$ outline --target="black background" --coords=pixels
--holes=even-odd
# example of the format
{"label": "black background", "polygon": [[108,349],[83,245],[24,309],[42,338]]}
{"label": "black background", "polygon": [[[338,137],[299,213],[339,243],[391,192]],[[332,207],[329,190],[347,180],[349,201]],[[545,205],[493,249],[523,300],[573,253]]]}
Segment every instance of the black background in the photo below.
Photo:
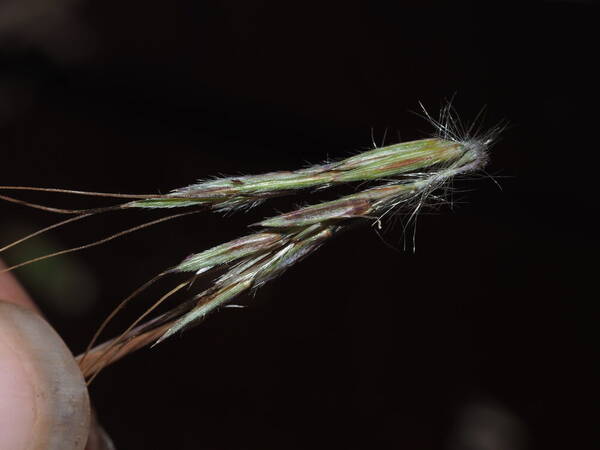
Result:
{"label": "black background", "polygon": [[[371,147],[371,132],[379,145],[387,129],[387,143],[425,137],[433,128],[416,114],[419,100],[434,113],[452,96],[459,115],[468,122],[487,104],[486,125],[506,120],[510,125],[494,148],[488,173],[495,175],[502,191],[486,176],[456,182],[459,203],[422,213],[417,222],[416,252],[390,249],[413,239],[398,224],[385,232],[383,242],[368,226],[343,235],[250,298],[240,300],[248,308],[223,310],[196,328],[151,350],[142,350],[104,371],[92,385],[91,394],[100,420],[120,449],[251,449],[366,448],[439,449],[592,449],[592,363],[597,357],[594,339],[598,240],[594,221],[598,155],[596,77],[598,8],[584,2],[555,2],[512,6],[499,2],[442,6],[427,2],[278,2],[274,1],[66,2],[7,2],[0,23],[0,183],[118,192],[164,192],[210,176],[295,168]],[[164,224],[83,253],[17,273],[75,353],[80,352],[103,317],[131,290],[183,257],[245,233],[247,224],[302,203],[324,198],[326,194],[309,194],[227,217],[208,213]],[[144,211],[94,218],[52,233],[48,239],[65,249],[158,216]],[[52,214],[1,203],[2,242],[14,238],[7,230],[24,224],[35,229],[58,220]],[[144,295],[112,326],[108,334],[116,334],[176,280],[168,280]],[[57,195],[22,193],[19,197],[59,206],[95,207],[107,201]],[[50,295],[38,270],[65,277],[61,295]],[[89,306],[69,309],[83,295]],[[4,256],[12,263],[23,259],[17,252]],[[77,270],[62,274],[65,261]],[[72,279],[85,272],[87,283]]]}

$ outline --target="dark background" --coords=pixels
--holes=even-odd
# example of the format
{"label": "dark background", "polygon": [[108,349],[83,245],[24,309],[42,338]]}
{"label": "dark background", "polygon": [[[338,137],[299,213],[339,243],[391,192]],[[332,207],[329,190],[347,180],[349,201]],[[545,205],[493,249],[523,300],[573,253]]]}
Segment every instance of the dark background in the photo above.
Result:
{"label": "dark background", "polygon": [[[387,143],[422,138],[433,129],[417,114],[419,100],[434,113],[452,96],[459,115],[468,122],[487,104],[487,126],[505,119],[510,125],[493,150],[488,172],[496,177],[502,191],[487,177],[457,181],[457,204],[427,211],[418,218],[416,252],[397,250],[414,236],[397,225],[385,233],[383,242],[368,226],[343,235],[244,302],[248,308],[219,311],[202,325],[151,350],[142,350],[104,371],[91,386],[92,398],[100,419],[120,449],[246,449],[371,448],[496,450],[590,448],[597,417],[592,412],[592,362],[598,358],[594,338],[598,238],[592,217],[597,209],[597,75],[591,71],[597,56],[598,8],[585,2],[548,2],[516,7],[500,2],[440,6],[430,2],[378,2],[176,1],[172,2],[4,0],[0,5],[0,184],[42,186],[116,192],[164,192],[216,174],[247,174],[298,167],[370,148],[372,131],[379,145],[387,129]],[[326,194],[314,194],[232,215],[204,214],[164,224],[92,250],[33,266],[16,272],[76,354],[82,350],[99,323],[124,296],[158,272],[190,254],[245,233],[247,224]],[[12,263],[93,240],[158,215],[141,211],[96,217],[51,233],[1,257]],[[58,220],[54,215],[4,203],[0,205],[0,236],[3,243]],[[117,333],[177,280],[168,280],[139,298],[112,326],[108,335]],[[89,207],[106,204],[106,200],[20,192],[18,197],[64,207]]]}

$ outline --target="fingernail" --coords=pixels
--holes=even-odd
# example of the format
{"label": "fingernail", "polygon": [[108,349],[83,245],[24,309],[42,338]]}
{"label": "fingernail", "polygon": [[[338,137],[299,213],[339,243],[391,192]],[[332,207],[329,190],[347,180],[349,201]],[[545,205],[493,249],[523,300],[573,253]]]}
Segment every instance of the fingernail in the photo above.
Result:
{"label": "fingernail", "polygon": [[80,450],[85,447],[90,420],[90,407],[86,386],[80,371],[71,353],[59,336],[41,316],[21,306],[0,301],[0,448],[15,450]]}

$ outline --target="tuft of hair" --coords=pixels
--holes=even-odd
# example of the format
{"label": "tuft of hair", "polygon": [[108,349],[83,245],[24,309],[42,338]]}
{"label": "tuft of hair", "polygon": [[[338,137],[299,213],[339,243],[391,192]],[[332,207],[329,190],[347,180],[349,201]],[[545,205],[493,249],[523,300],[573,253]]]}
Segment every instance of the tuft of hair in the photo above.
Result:
{"label": "tuft of hair", "polygon": [[488,161],[488,153],[492,146],[497,142],[499,137],[507,126],[507,122],[501,121],[495,125],[489,128],[485,128],[485,120],[486,106],[482,107],[473,120],[469,122],[464,122],[459,116],[452,104],[452,97],[441,108],[437,119],[432,116],[421,102],[418,102],[423,114],[418,114],[429,122],[434,129],[433,137],[437,137],[448,140],[460,143],[476,151],[481,157],[480,167],[482,168]]}
{"label": "tuft of hair", "polygon": [[[372,224],[379,237],[383,240],[383,236],[378,232],[382,229],[382,222],[384,218],[389,218],[391,223],[386,227],[386,231],[399,221],[402,228],[403,249],[406,249],[406,239],[408,230],[412,230],[412,251],[416,251],[416,232],[417,218],[425,210],[432,211],[442,206],[448,206],[452,209],[457,202],[456,195],[462,193],[454,185],[454,179],[483,172],[484,176],[491,179],[494,183],[498,184],[494,178],[483,169],[489,161],[489,152],[491,148],[508,125],[506,121],[502,121],[491,127],[485,127],[485,106],[481,109],[473,120],[467,123],[461,120],[450,99],[440,109],[438,117],[434,118],[420,101],[419,103],[422,113],[416,113],[421,117],[428,121],[434,129],[432,136],[438,138],[459,143],[476,155],[473,161],[463,166],[451,176],[443,176],[444,168],[440,168],[426,171],[403,175],[403,182],[422,180],[427,178],[431,180],[427,187],[406,198],[402,198],[392,203],[381,213],[376,217]],[[391,180],[388,184],[396,184],[398,180]]]}

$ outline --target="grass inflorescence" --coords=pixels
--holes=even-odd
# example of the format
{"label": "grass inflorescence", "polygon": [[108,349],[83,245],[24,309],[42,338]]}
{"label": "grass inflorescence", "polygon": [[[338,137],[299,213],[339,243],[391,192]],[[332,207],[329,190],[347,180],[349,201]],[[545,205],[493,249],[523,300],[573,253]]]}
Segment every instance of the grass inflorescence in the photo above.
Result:
{"label": "grass inflorescence", "polygon": [[[315,190],[351,183],[361,186],[368,181],[371,186],[340,198],[307,206],[252,224],[255,232],[188,257],[175,266],[166,270],[142,286],[125,299],[104,322],[94,336],[84,354],[77,358],[84,374],[90,381],[108,364],[145,345],[158,343],[199,322],[211,312],[227,304],[242,293],[257,289],[312,253],[338,233],[358,223],[370,221],[379,224],[384,217],[399,211],[413,217],[432,193],[445,185],[455,176],[481,170],[487,162],[489,148],[501,127],[496,128],[485,134],[461,129],[448,109],[443,111],[440,120],[431,119],[438,132],[436,137],[375,148],[336,162],[329,162],[294,171],[280,171],[257,175],[218,178],[199,182],[163,195],[145,195],[111,194],[58,189],[0,186],[1,190],[38,190],[68,194],[122,198],[128,201],[110,207],[82,210],[68,210],[29,203],[1,194],[1,199],[57,213],[71,215],[68,219],[36,232],[2,248],[0,252],[51,229],[103,212],[130,209],[189,208],[186,212],[173,214],[107,237],[96,242],[57,253],[62,254],[98,245],[130,232],[173,218],[208,210],[225,211],[255,207],[270,198],[290,195],[306,189]],[[172,273],[188,274],[189,278],[163,296],[119,336],[100,345],[94,346],[108,322],[132,299],[154,282]],[[146,317],[174,293],[190,286],[196,278],[219,268],[221,273],[208,289],[194,295],[171,310],[145,322]],[[14,266],[10,270],[57,254],[43,256]]]}

